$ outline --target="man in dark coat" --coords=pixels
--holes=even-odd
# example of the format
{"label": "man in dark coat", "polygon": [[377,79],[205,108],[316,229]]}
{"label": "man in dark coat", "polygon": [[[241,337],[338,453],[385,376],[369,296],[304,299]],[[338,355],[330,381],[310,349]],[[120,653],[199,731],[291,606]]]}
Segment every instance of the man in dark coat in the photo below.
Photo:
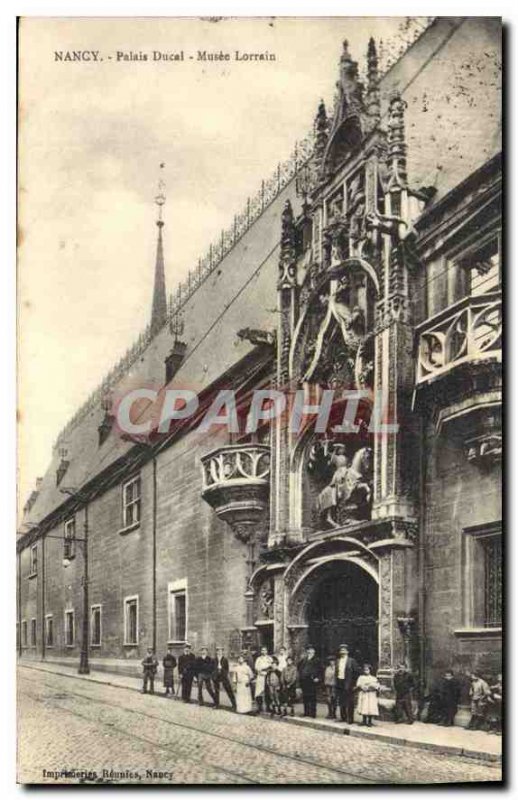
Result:
{"label": "man in dark coat", "polygon": [[413,693],[415,688],[415,684],[413,676],[407,669],[405,664],[401,663],[398,667],[393,679],[394,687],[396,696],[395,701],[394,713],[396,722],[400,723],[404,721],[403,717],[406,716],[408,724],[413,724],[414,720],[412,706]]}
{"label": "man in dark coat", "polygon": [[351,725],[354,720],[355,688],[357,679],[360,673],[359,665],[353,657],[349,655],[349,649],[347,644],[340,644],[339,651],[336,661],[336,690],[338,703],[340,710],[341,720]]}
{"label": "man in dark coat", "polygon": [[304,658],[298,663],[298,677],[300,686],[302,691],[304,710],[303,716],[314,718],[316,717],[317,701],[317,691],[318,685],[321,680],[321,666],[315,655],[315,648],[308,644]]}
{"label": "man in dark coat", "polygon": [[191,645],[187,643],[184,646],[184,650],[183,654],[179,656],[178,665],[178,670],[180,678],[182,690],[182,700],[187,703],[189,703],[191,699],[192,684],[195,676],[196,668],[196,658],[191,649]]}
{"label": "man in dark coat", "polygon": [[221,684],[226,692],[234,711],[236,710],[236,702],[234,693],[231,684],[229,676],[229,664],[228,659],[224,656],[222,646],[216,649],[216,657],[214,661],[214,668],[213,677],[215,700],[215,708],[219,707],[220,695]]}
{"label": "man in dark coat", "polygon": [[198,701],[200,706],[204,706],[203,689],[205,687],[216,708],[216,699],[212,683],[212,677],[214,670],[214,660],[208,655],[208,651],[206,647],[200,649],[200,655],[196,661],[196,673],[198,685]]}
{"label": "man in dark coat", "polygon": [[150,693],[154,695],[154,681],[158,666],[158,662],[155,656],[152,648],[148,648],[146,656],[142,661],[143,673],[143,684],[142,693],[147,693],[149,683],[150,689]]}
{"label": "man in dark coat", "polygon": [[167,695],[173,696],[174,692],[174,672],[177,662],[172,650],[172,646],[168,646],[166,654],[163,659],[163,679],[166,697]]}
{"label": "man in dark coat", "polygon": [[446,726],[452,726],[454,723],[454,719],[457,712],[460,696],[460,686],[453,674],[452,670],[446,670],[439,684],[439,696],[441,717],[440,718],[440,724]]}

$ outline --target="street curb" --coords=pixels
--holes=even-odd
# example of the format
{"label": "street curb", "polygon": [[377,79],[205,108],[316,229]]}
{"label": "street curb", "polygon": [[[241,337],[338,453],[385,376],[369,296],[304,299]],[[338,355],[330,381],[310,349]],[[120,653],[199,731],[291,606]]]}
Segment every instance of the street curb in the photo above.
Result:
{"label": "street curb", "polygon": [[[288,724],[297,725],[334,734],[351,736],[356,738],[375,739],[388,744],[407,747],[413,749],[421,749],[444,755],[455,755],[487,762],[492,765],[500,765],[502,760],[500,755],[453,746],[439,745],[433,743],[414,741],[381,733],[370,733],[350,727],[340,727],[314,720],[294,717],[282,717],[281,721]],[[69,678],[75,678],[89,682],[140,693],[137,687],[127,686],[111,681],[83,675],[71,675],[67,672],[49,669],[34,663],[18,662],[19,666],[38,671]],[[222,706],[219,710],[230,710]]]}
{"label": "street curb", "polygon": [[467,749],[451,745],[440,745],[433,743],[410,740],[381,733],[370,733],[350,727],[341,727],[323,724],[319,722],[301,718],[287,717],[282,720],[288,723],[307,727],[333,734],[346,735],[356,738],[375,739],[390,744],[412,748],[426,750],[445,755],[455,755],[478,760],[482,760],[495,765],[501,765],[501,755]]}

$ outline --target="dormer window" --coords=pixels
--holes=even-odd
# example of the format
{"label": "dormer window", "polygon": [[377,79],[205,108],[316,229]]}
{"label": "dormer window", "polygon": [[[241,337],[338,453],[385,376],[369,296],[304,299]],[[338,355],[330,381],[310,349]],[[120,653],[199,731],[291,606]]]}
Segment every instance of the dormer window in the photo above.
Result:
{"label": "dormer window", "polygon": [[177,372],[181,365],[184,359],[187,346],[188,345],[184,342],[176,340],[172,349],[165,360],[165,379],[166,383],[169,383]]}
{"label": "dormer window", "polygon": [[57,468],[56,473],[56,485],[59,486],[67,470],[70,463],[68,459],[68,449],[61,447],[59,453],[61,459]]}
{"label": "dormer window", "polygon": [[112,429],[114,420],[113,416],[106,411],[103,419],[98,427],[98,441],[100,446],[105,442],[109,435]]}

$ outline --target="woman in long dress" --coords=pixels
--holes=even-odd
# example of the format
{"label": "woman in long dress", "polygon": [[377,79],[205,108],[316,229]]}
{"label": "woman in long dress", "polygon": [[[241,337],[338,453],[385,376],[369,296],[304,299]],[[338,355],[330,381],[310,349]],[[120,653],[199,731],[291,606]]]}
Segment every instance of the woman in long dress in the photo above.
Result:
{"label": "woman in long dress", "polygon": [[247,714],[252,711],[252,702],[251,683],[254,677],[254,673],[250,667],[245,661],[243,656],[239,655],[238,662],[235,670],[236,690],[236,713]]}
{"label": "woman in long dress", "polygon": [[378,701],[378,693],[380,689],[380,685],[376,677],[371,674],[371,665],[365,664],[363,668],[363,674],[359,676],[356,685],[356,689],[358,692],[358,712],[363,718],[362,724],[372,727],[372,716],[379,716]]}

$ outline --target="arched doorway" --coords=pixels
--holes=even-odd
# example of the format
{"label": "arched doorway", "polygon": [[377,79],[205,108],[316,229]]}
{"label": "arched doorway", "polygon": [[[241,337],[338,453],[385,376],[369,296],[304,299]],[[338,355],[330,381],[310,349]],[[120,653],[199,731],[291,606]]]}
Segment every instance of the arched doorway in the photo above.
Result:
{"label": "arched doorway", "polygon": [[369,662],[376,668],[378,661],[378,584],[368,572],[353,562],[345,560],[334,560],[319,567],[314,574],[314,585],[307,599],[306,616],[308,627],[308,641],[315,645],[319,658],[324,659],[329,655],[336,653],[340,644],[348,643],[351,654],[360,662]]}

